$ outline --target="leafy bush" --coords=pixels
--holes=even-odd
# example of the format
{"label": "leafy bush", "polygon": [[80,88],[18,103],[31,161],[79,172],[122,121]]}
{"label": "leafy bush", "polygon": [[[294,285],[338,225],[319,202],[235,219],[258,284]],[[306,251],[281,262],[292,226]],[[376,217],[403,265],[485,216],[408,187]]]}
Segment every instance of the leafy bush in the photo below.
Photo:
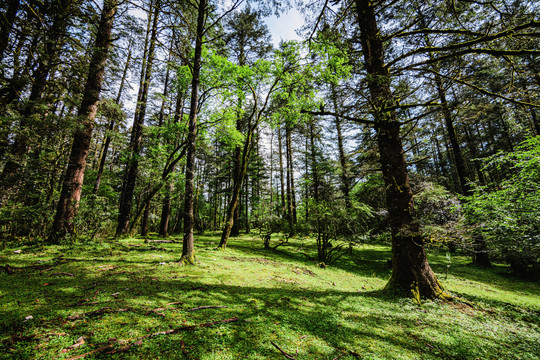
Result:
{"label": "leafy bush", "polygon": [[461,203],[457,197],[442,186],[426,181],[421,181],[412,185],[416,194],[414,200],[416,209],[425,239],[431,244],[448,246],[449,250],[454,251],[458,248],[467,248],[470,244],[469,227],[465,224],[462,207]]}
{"label": "leafy bush", "polygon": [[361,203],[353,202],[352,208],[348,209],[338,205],[334,202],[329,202],[323,201],[317,202],[313,201],[309,203],[311,216],[305,223],[304,231],[316,238],[317,252],[317,261],[323,268],[327,265],[335,263],[343,254],[343,249],[348,243],[349,247],[367,233],[369,228],[369,221],[374,215],[373,209],[368,205]]}
{"label": "leafy bush", "polygon": [[495,187],[479,187],[464,207],[466,216],[471,223],[479,225],[492,253],[508,263],[515,272],[520,275],[540,275],[540,137],[535,137],[527,140],[514,152],[509,154],[499,153],[490,158],[486,165],[508,175]]}

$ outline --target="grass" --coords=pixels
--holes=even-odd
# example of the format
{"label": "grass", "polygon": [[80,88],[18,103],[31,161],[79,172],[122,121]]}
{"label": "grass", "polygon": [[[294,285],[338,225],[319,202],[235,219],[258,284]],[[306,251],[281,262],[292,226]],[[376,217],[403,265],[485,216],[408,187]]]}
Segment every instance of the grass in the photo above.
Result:
{"label": "grass", "polygon": [[[85,359],[112,358],[139,359],[286,359],[272,343],[296,359],[538,359],[540,355],[540,284],[511,277],[501,265],[482,270],[471,266],[467,257],[453,254],[449,260],[444,252],[430,250],[430,263],[447,289],[473,304],[438,302],[426,302],[418,306],[411,299],[397,298],[381,291],[391,274],[385,263],[390,257],[390,248],[383,245],[360,245],[333,266],[323,269],[308,261],[301,252],[315,252],[313,245],[309,240],[292,239],[291,245],[276,251],[263,251],[261,239],[245,236],[232,239],[227,251],[215,250],[219,238],[215,236],[196,236],[198,266],[180,266],[181,239],[177,238],[178,243],[144,243],[143,239],[131,238],[109,243],[41,248],[28,246],[5,249],[0,253],[0,266],[9,264],[12,274],[0,271],[0,359],[67,359],[86,354]],[[200,306],[225,306],[190,311]],[[170,329],[177,330],[168,334],[157,334]]]}

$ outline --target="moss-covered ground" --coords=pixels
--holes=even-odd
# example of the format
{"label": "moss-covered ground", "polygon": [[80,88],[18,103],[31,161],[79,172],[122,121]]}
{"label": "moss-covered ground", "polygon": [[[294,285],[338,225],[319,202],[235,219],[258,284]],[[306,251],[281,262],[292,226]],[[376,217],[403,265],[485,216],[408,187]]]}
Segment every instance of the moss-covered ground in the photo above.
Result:
{"label": "moss-covered ground", "polygon": [[216,250],[219,236],[196,236],[197,266],[181,266],[178,262],[181,252],[181,238],[171,238],[175,243],[154,242],[159,238],[130,238],[108,242],[47,247],[33,245],[9,246],[0,252],[0,325],[0,359],[87,359],[110,358],[133,359],[483,359],[540,359],[540,283],[512,277],[501,264],[485,270],[472,267],[467,256],[429,249],[429,261],[446,289],[463,300],[454,302],[427,301],[420,305],[408,298],[400,298],[382,291],[391,274],[387,264],[390,254],[389,246],[369,244],[359,245],[333,265],[323,270],[302,253],[314,254],[313,241],[296,239],[275,251],[262,249],[262,239],[248,236],[232,238],[226,251]]}

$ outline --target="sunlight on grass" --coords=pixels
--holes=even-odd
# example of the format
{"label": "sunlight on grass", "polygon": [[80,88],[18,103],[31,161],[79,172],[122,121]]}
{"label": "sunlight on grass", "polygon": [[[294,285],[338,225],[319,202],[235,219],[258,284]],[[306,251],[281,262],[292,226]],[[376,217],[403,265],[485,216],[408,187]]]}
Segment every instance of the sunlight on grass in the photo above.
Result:
{"label": "sunlight on grass", "polygon": [[[454,254],[446,279],[446,254],[433,251],[429,259],[445,286],[471,304],[431,302],[418,306],[411,299],[396,298],[381,291],[390,275],[386,262],[390,257],[389,247],[364,243],[333,266],[322,270],[300,253],[315,250],[308,240],[295,240],[278,251],[264,251],[260,239],[246,236],[232,239],[227,251],[216,250],[217,236],[196,237],[198,266],[179,266],[181,249],[180,238],[174,243],[155,243],[133,238],[108,243],[48,248],[22,247],[22,254],[14,254],[12,248],[1,252],[0,265],[12,266],[12,275],[4,271],[0,274],[0,320],[2,327],[0,357],[8,359],[23,358],[66,359],[109,346],[85,358],[106,356],[107,352],[128,358],[247,359],[276,359],[284,356],[271,342],[296,359],[378,359],[505,358],[536,359],[540,351],[540,287],[538,283],[516,279],[502,273],[503,268],[479,269],[470,266],[468,257]],[[74,346],[83,335],[86,340],[79,346]],[[159,332],[176,329],[167,335]]]}

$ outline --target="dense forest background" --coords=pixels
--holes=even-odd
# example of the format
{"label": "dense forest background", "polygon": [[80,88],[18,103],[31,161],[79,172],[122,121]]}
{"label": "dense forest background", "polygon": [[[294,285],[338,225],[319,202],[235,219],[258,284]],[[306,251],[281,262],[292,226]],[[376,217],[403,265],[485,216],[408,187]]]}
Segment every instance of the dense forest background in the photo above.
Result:
{"label": "dense forest background", "polygon": [[[426,261],[425,245],[470,253],[474,263],[488,267],[491,261],[505,262],[520,276],[538,276],[540,269],[540,52],[540,9],[537,1],[409,1],[325,0],[297,3],[194,0],[106,1],[99,3],[82,0],[1,0],[0,37],[0,235],[3,245],[20,242],[49,244],[87,242],[135,234],[183,234],[182,263],[195,263],[194,234],[220,230],[223,249],[230,236],[257,231],[267,248],[282,246],[293,236],[308,236],[317,246],[317,262],[322,266],[330,265],[355,244],[370,241],[392,242],[392,285],[423,297],[446,297]],[[274,49],[263,17],[286,10],[294,5],[309,19],[301,32],[305,41],[282,42]],[[276,232],[282,234],[278,244],[271,238]]]}

